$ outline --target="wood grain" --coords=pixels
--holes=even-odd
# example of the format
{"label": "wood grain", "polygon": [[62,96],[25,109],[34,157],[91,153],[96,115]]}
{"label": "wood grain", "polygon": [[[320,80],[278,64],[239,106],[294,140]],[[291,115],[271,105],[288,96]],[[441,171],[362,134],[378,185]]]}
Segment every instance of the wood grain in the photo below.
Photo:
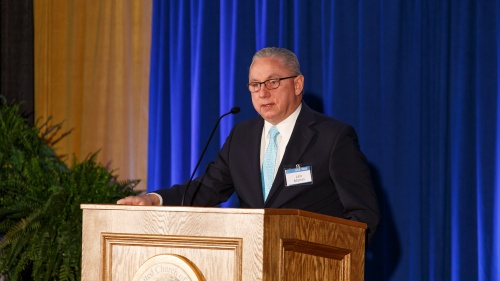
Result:
{"label": "wood grain", "polygon": [[182,256],[193,262],[207,280],[236,280],[246,281],[265,280],[363,280],[364,267],[365,234],[366,224],[297,210],[204,208],[196,207],[164,207],[108,205],[94,205],[82,204],[83,214],[82,281],[107,280],[130,280],[141,266],[151,257],[162,254],[173,254]]}

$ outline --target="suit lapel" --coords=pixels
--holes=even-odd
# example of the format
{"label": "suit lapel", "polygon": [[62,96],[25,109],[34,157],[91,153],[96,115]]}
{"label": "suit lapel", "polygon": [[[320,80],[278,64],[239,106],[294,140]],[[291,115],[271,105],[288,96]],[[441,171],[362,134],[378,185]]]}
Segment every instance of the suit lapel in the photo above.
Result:
{"label": "suit lapel", "polygon": [[249,203],[253,206],[264,207],[262,188],[260,160],[260,151],[262,132],[264,124],[264,120],[262,118],[258,118],[258,121],[255,122],[249,130],[249,135],[250,137],[246,140],[248,141],[249,159],[241,159],[241,161],[248,163],[249,178],[247,179],[248,185],[251,189],[252,196]]}

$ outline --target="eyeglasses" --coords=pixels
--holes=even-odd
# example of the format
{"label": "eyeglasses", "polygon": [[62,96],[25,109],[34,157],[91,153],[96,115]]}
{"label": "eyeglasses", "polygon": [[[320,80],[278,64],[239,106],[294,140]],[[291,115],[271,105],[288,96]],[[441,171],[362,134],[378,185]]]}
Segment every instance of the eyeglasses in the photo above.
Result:
{"label": "eyeglasses", "polygon": [[278,88],[280,85],[280,81],[283,80],[298,77],[298,75],[294,75],[296,76],[292,76],[281,78],[275,78],[269,79],[263,82],[251,82],[247,84],[249,91],[253,93],[256,92],[260,91],[261,87],[263,83],[267,89],[270,90]]}

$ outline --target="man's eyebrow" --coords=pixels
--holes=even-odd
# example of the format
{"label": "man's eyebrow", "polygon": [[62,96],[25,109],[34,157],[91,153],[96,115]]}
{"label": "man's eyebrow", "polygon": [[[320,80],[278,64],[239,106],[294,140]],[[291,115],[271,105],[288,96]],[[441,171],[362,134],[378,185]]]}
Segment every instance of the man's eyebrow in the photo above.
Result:
{"label": "man's eyebrow", "polygon": [[250,79],[250,82],[262,82],[272,79],[276,79],[280,77],[280,76],[276,74],[272,74],[268,76],[268,77],[261,81],[254,79]]}

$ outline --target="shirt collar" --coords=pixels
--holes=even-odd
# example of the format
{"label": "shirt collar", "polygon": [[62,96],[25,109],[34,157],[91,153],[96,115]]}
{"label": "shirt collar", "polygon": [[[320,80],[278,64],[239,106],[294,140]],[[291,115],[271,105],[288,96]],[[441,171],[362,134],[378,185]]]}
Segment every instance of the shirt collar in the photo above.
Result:
{"label": "shirt collar", "polygon": [[[279,131],[282,136],[285,134],[287,135],[291,135],[291,131],[292,131],[300,112],[302,107],[302,103],[300,103],[296,110],[289,116],[287,118],[276,125],[275,125]],[[267,121],[265,121],[264,128],[264,130],[266,138],[268,138],[269,132],[270,129],[273,125]]]}

